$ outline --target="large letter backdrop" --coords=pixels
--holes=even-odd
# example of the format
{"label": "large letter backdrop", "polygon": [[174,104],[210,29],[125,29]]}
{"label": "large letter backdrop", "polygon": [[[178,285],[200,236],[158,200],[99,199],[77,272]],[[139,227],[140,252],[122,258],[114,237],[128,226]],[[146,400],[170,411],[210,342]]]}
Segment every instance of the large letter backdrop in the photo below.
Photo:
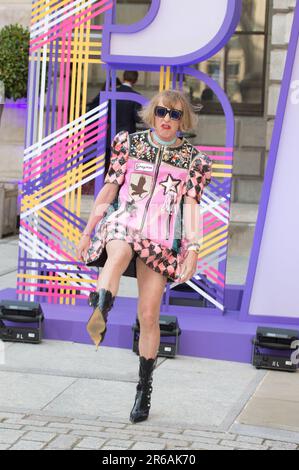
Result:
{"label": "large letter backdrop", "polygon": [[[115,134],[116,100],[129,99],[145,103],[147,98],[134,94],[116,92],[116,72],[123,70],[151,71],[160,75],[160,89],[182,89],[184,77],[189,75],[210,87],[222,105],[226,124],[226,139],[222,146],[198,147],[211,157],[214,163],[212,182],[207,188],[201,202],[201,212],[204,218],[204,233],[197,274],[188,283],[194,295],[205,301],[199,311],[218,321],[222,321],[224,312],[242,313],[240,318],[248,323],[257,319],[280,322],[299,320],[299,310],[295,300],[299,253],[297,237],[299,222],[294,209],[298,207],[297,174],[298,164],[295,126],[298,122],[299,57],[298,53],[299,9],[297,5],[287,64],[255,239],[244,296],[242,285],[237,291],[225,284],[235,128],[233,111],[228,98],[216,81],[190,66],[206,60],[223,48],[235,31],[241,15],[242,0],[153,0],[147,15],[138,23],[128,26],[115,24],[115,2],[111,0],[60,0],[37,0],[33,5],[30,58],[29,103],[22,197],[17,293],[21,299],[42,301],[46,303],[80,305],[95,287],[98,272],[79,263],[74,253],[85,223],[81,217],[81,186],[95,178],[95,194],[101,189],[103,182],[108,102],[111,101],[111,135]],[[98,108],[86,113],[87,85],[90,64],[101,64],[106,70],[106,91],[102,92]],[[221,343],[222,323],[219,327],[219,349],[206,343],[206,350],[201,350],[191,330],[189,342],[194,343],[194,349],[186,347],[186,352],[230,359],[250,357],[249,335],[245,353],[240,357],[240,343],[237,339],[234,346],[239,355],[222,353],[228,346]],[[164,311],[170,311],[170,297],[180,295],[168,284],[164,299]],[[237,327],[236,322],[225,326],[228,335]],[[93,26],[93,18],[100,17],[102,26]],[[210,325],[202,338],[206,341]]]}
{"label": "large letter backdrop", "polygon": [[[209,77],[189,67],[214,55],[225,45],[235,30],[240,18],[241,0],[212,0],[208,2],[201,0],[153,0],[147,16],[139,23],[128,27],[114,25],[115,5],[112,1],[37,1],[33,5],[31,41],[28,121],[22,199],[18,291],[23,299],[47,300],[48,302],[75,303],[76,299],[85,298],[94,287],[97,271],[79,264],[75,257],[75,248],[85,223],[80,217],[82,184],[96,178],[96,192],[101,188],[103,177],[106,121],[108,100],[112,100],[112,136],[115,128],[115,99],[129,99],[128,93],[124,97],[115,90],[116,70],[129,69],[160,72],[160,89],[182,87],[183,75],[189,75],[205,82],[216,94],[223,106],[227,124],[227,138],[222,147],[200,147],[214,159],[213,184],[206,190],[202,203],[205,230],[202,251],[199,258],[198,273],[189,284],[198,293],[203,296],[216,313],[224,311],[224,296],[234,139],[234,118],[228,98],[218,84]],[[102,94],[98,108],[86,114],[86,97],[89,66],[102,60],[107,65],[107,87],[112,82],[112,90]],[[92,18],[105,13],[105,27],[92,27]],[[198,28],[198,17],[205,19]],[[141,96],[140,101],[145,104],[146,99]],[[136,101],[136,94],[130,97]]]}

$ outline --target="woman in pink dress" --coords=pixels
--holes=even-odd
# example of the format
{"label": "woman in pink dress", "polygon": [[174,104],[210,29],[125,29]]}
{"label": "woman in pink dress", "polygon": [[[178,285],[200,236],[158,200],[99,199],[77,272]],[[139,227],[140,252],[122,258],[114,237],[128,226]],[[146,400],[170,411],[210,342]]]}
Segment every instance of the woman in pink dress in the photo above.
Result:
{"label": "woman in pink dress", "polygon": [[[143,120],[151,129],[129,135],[126,131],[119,133],[113,141],[110,166],[102,188],[96,199],[85,230],[77,250],[77,257],[88,266],[103,266],[103,260],[107,260],[99,276],[96,292],[90,295],[89,304],[94,308],[86,328],[97,347],[104,340],[108,315],[118,291],[121,275],[137,276],[139,294],[138,303],[138,317],[140,325],[139,354],[139,381],[134,405],[130,415],[131,422],[136,423],[148,418],[150,407],[153,374],[160,343],[159,315],[162,298],[167,281],[183,283],[191,279],[196,272],[200,245],[200,217],[198,209],[204,188],[211,181],[211,160],[195,148],[184,138],[178,138],[178,132],[191,130],[197,123],[197,118],[188,100],[183,93],[176,91],[164,91],[155,96],[142,111]],[[96,226],[95,235],[90,237]]]}

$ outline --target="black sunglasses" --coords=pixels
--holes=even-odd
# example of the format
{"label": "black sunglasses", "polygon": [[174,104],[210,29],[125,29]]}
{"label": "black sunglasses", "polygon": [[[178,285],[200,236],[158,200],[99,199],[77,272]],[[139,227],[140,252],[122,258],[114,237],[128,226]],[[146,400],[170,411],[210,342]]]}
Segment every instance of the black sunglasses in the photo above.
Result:
{"label": "black sunglasses", "polygon": [[168,113],[170,117],[170,119],[177,121],[178,121],[182,118],[183,114],[183,111],[178,110],[174,109],[169,109],[165,107],[161,106],[156,106],[154,111],[155,115],[156,116],[160,118],[165,118]]}

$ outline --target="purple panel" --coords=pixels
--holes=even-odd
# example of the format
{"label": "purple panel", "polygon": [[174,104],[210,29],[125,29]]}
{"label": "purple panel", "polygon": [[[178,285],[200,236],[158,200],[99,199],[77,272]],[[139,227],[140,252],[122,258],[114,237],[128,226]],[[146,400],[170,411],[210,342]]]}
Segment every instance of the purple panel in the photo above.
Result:
{"label": "purple panel", "polygon": [[[288,322],[291,324],[299,324],[299,319],[293,318],[286,318],[280,319],[276,317],[266,316],[265,317],[259,316],[249,315],[249,309],[259,257],[268,207],[271,191],[272,182],[274,174],[281,135],[292,75],[293,70],[293,66],[297,48],[299,31],[299,3],[297,2],[292,30],[282,85],[280,97],[278,105],[275,123],[266,174],[262,193],[261,200],[251,256],[242,305],[240,318],[247,321],[256,321],[258,319],[269,323],[274,322],[279,323]],[[273,289],[277,288],[273,285]]]}
{"label": "purple panel", "polygon": [[[252,339],[255,335],[258,326],[266,326],[261,319],[257,322],[243,322],[239,320],[239,312],[229,310],[225,316],[211,316],[205,309],[186,307],[171,306],[168,314],[177,316],[182,333],[180,339],[179,355],[190,356],[247,363],[251,363]],[[44,329],[44,339],[69,341],[87,344],[92,344],[86,329],[86,325],[90,315],[90,309],[85,303],[80,306],[64,305],[58,305],[46,303],[41,304],[45,316]],[[115,302],[113,310],[109,314],[109,325],[103,346],[131,349],[133,340],[132,331],[132,326],[135,322],[137,309],[137,299],[118,297]],[[15,289],[6,289],[0,292],[0,299],[16,299]],[[282,324],[278,323],[274,326],[292,329],[292,325],[287,323]],[[236,289],[232,285],[232,290]]]}

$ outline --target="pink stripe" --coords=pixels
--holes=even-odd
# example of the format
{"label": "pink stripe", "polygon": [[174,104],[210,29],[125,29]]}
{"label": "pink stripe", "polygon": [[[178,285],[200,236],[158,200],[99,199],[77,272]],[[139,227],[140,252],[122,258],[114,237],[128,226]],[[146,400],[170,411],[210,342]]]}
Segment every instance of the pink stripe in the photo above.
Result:
{"label": "pink stripe", "polygon": [[[55,292],[50,292],[52,293],[52,297],[49,299],[50,303],[53,303],[53,299],[54,301],[57,294],[55,281],[51,281],[51,291],[55,290],[53,291]],[[52,271],[48,274],[51,276],[53,276],[53,272]],[[36,288],[37,286],[41,287],[41,285],[35,284]],[[27,283],[29,282],[28,280]],[[21,283],[20,285],[22,285]],[[33,285],[34,287],[34,284]]]}
{"label": "pink stripe", "polygon": [[[24,174],[25,174],[35,168],[41,164],[41,160],[43,160],[42,164],[48,160],[53,158],[52,153],[57,149],[59,142],[57,142],[53,147],[49,147],[46,151],[39,155],[27,161],[25,165]],[[65,138],[69,144],[73,140],[90,131],[94,128],[98,130],[102,130],[106,129],[106,121],[102,127],[103,122],[108,119],[105,115],[100,121],[96,121],[92,124],[86,128],[81,129],[78,133]],[[50,154],[52,155],[46,160],[43,159]],[[34,166],[31,165],[36,162],[38,164]],[[26,171],[26,167],[30,167],[27,169]],[[75,143],[72,144],[75,145]]]}
{"label": "pink stripe", "polygon": [[29,231],[33,233],[48,246],[58,254],[65,256],[66,259],[71,261],[73,262],[78,261],[73,258],[66,252],[60,249],[58,243],[56,246],[53,241],[48,238],[45,237],[35,230],[25,222],[21,220],[21,225]]}
{"label": "pink stripe", "polygon": [[218,221],[218,218],[215,216],[211,214],[211,216],[210,217],[206,217],[204,220],[205,225],[206,224],[210,224],[214,222],[214,221]]}
{"label": "pink stripe", "polygon": [[[96,134],[95,138],[91,140],[85,141],[81,138],[81,142],[84,142],[84,145],[72,150],[73,153],[79,152],[87,147],[88,147],[101,138],[106,135],[106,131],[101,134],[98,137],[97,130],[95,130],[94,134]],[[51,161],[52,158],[56,156],[56,158],[59,150],[61,150],[57,148],[53,149],[53,154],[49,156],[49,158],[45,161],[49,161],[51,162],[47,165],[46,166],[43,162],[43,167],[42,172],[44,172],[48,170],[48,169],[52,167],[53,169],[58,165],[56,164],[61,163],[55,159]],[[30,171],[30,173],[28,169],[29,176],[25,178],[23,178],[23,181],[26,182],[31,179],[41,174],[41,171],[39,170],[36,172],[32,172],[32,169],[40,166],[41,165],[35,165]],[[72,155],[69,151],[69,156],[73,156]],[[67,150],[66,149],[65,154],[66,155],[67,154]],[[56,154],[55,150],[57,150]]]}
{"label": "pink stripe", "polygon": [[[101,125],[103,124],[106,125],[107,118],[107,114],[105,116],[89,125],[88,127],[85,127],[76,133],[66,137],[67,140],[70,141],[79,137],[84,133],[86,133],[94,128],[98,128],[99,124],[100,126],[101,131],[102,129]],[[35,162],[40,160],[42,156],[43,157],[46,156],[55,149],[55,146],[59,144],[56,142],[53,147],[49,147],[46,151],[29,160],[25,162],[25,166],[31,166],[31,164]]]}
{"label": "pink stripe", "polygon": [[[82,16],[82,15],[87,14],[92,11],[92,9],[96,8],[102,4],[106,3],[109,0],[102,0],[102,1],[94,5],[88,9],[82,12],[78,13],[75,17],[73,16],[63,20],[63,24],[68,24],[73,19],[75,20]],[[45,33],[38,37],[30,41],[30,45],[34,44],[48,35],[53,33],[60,29],[61,25],[61,23],[58,24],[51,29],[49,30]]]}
{"label": "pink stripe", "polygon": [[204,151],[227,152],[228,152],[232,153],[234,150],[234,148],[223,147],[219,147],[201,146],[197,146],[196,148],[201,150]]}
{"label": "pink stripe", "polygon": [[[16,293],[24,295],[30,295],[48,297],[53,297],[53,294],[39,291],[33,292],[21,290],[19,290],[17,288]],[[82,299],[86,299],[89,297],[84,295],[68,294],[61,294],[60,292],[59,297],[60,298],[71,298]],[[42,286],[45,287],[45,286],[46,285]]]}
{"label": "pink stripe", "polygon": [[214,216],[212,217],[208,220],[204,220],[204,225],[208,227],[212,225],[215,222],[221,222],[216,216],[214,217]]}
{"label": "pink stripe", "polygon": [[59,285],[57,279],[55,282],[55,291],[54,300],[54,304],[58,304],[58,290],[57,286]]}
{"label": "pink stripe", "polygon": [[206,262],[200,262],[198,265],[198,267],[202,270],[204,270],[206,266],[207,267],[209,268],[205,270],[207,271],[213,271],[216,275],[224,280],[225,280],[225,276],[222,273],[211,266]]}
{"label": "pink stripe", "polygon": [[[32,174],[32,170],[36,169],[38,166],[39,168],[42,163],[43,167],[43,171],[45,171],[45,164],[50,161],[50,165],[46,168],[52,167],[54,168],[58,162],[56,160],[52,161],[58,149],[58,143],[56,143],[54,147],[50,148],[45,152],[38,156],[28,162],[26,166],[30,167],[24,170],[23,175],[29,174],[29,178],[22,180],[26,181],[31,178]],[[103,132],[101,135],[105,135],[106,131],[105,126],[100,126],[100,130],[98,127],[98,121],[95,126],[93,125],[87,128],[82,130],[74,136],[68,137],[62,141],[69,145],[69,150],[70,154],[74,153],[79,150],[73,147],[83,142],[87,142],[88,146],[91,143],[86,139],[98,132],[99,130]],[[70,144],[72,140],[82,135],[83,133],[83,137],[76,143],[74,142],[71,146]],[[93,133],[88,131],[94,127]],[[32,165],[35,161],[36,165]]]}
{"label": "pink stripe", "polygon": [[215,267],[210,266],[210,268],[209,269],[214,272],[217,276],[223,278],[221,279],[225,280],[225,276],[219,271],[214,268]]}
{"label": "pink stripe", "polygon": [[101,25],[91,25],[91,29],[96,30],[103,30],[103,26]]}
{"label": "pink stripe", "polygon": [[207,274],[208,277],[213,280],[220,286],[224,288],[225,286],[225,284],[210,273],[209,272],[208,270],[205,270],[204,273]]}
{"label": "pink stripe", "polygon": [[[53,289],[56,291],[59,289],[74,290],[78,290],[78,287],[68,285],[58,284],[56,289],[56,283],[59,283],[59,281],[55,281],[55,282],[50,279],[48,280],[50,284],[37,283],[31,282],[22,282],[18,281],[17,284],[18,286],[37,287]],[[86,287],[81,286],[80,288],[81,290],[92,291],[94,290],[94,288]],[[63,277],[60,282],[64,282]],[[53,275],[53,274],[54,273],[50,274]],[[47,281],[47,279],[44,280]],[[54,293],[51,294],[54,295]]]}
{"label": "pink stripe", "polygon": [[[83,150],[91,145],[96,142],[106,134],[106,132],[104,132],[98,136],[97,134],[94,138],[94,139],[88,141],[84,143],[84,145],[80,147],[77,148],[79,149],[74,149],[74,153]],[[22,180],[25,182],[30,179],[32,179],[36,176],[38,176],[41,174],[40,171],[38,171],[34,173],[31,173],[29,177]],[[43,172],[44,172],[50,168],[51,166],[56,167],[51,164],[51,162],[48,166],[43,165]],[[64,153],[66,154],[67,152],[67,148]]]}
{"label": "pink stripe", "polygon": [[216,223],[212,226],[209,227],[203,231],[204,235],[206,235],[213,231],[221,226],[222,226],[222,222],[217,222],[219,223]]}
{"label": "pink stripe", "polygon": [[[111,2],[110,4],[98,11],[96,11],[82,20],[80,22],[75,24],[74,27],[77,28],[82,24],[86,22],[112,8],[113,4]],[[31,54],[42,47],[44,45],[57,39],[61,37],[61,31],[59,31],[56,35],[52,37],[47,39],[41,43],[34,47],[30,48],[30,52]],[[58,25],[38,38],[34,39],[31,43],[31,45],[35,43],[43,38],[52,34],[56,31],[60,29],[61,25]],[[78,19],[81,16],[86,14],[90,11],[97,7],[97,4],[92,6],[92,7],[80,14],[75,17],[74,20]],[[70,29],[70,27],[68,24],[68,29]]]}
{"label": "pink stripe", "polygon": [[[35,11],[37,8],[40,8],[40,4],[38,7],[36,4],[37,0],[33,0],[32,11],[33,17],[31,17],[31,25],[33,25],[36,23],[32,20],[34,20],[35,16],[37,16],[37,12],[36,14]],[[67,0],[66,3],[69,4],[70,4],[72,0]],[[39,13],[40,15],[40,10]]]}
{"label": "pink stripe", "polygon": [[61,122],[62,124],[62,119],[63,99],[64,79],[65,58],[65,50],[66,34],[65,32],[62,36],[61,60],[60,67],[60,80],[59,89],[58,104],[57,123],[57,127],[58,129],[62,127]]}
{"label": "pink stripe", "polygon": [[[21,220],[20,224],[26,228],[28,230],[29,230],[37,235],[37,237],[41,239],[55,251],[55,249],[58,250],[57,253],[66,255],[67,256],[65,257],[74,262],[78,261],[70,257],[68,253],[66,253],[59,249],[58,245],[55,246],[54,242],[49,239],[48,239],[37,232],[25,222]],[[89,268],[87,266],[83,265],[82,264],[81,269],[88,273],[89,272]],[[59,262],[63,264],[63,261]],[[55,263],[55,260],[52,261]],[[79,265],[79,260],[78,263]]]}
{"label": "pink stripe", "polygon": [[64,126],[68,123],[69,100],[70,80],[70,76],[71,56],[71,50],[72,34],[70,30],[69,32],[67,57],[66,76],[65,80],[66,82],[65,94],[64,103],[64,116],[63,120]]}
{"label": "pink stripe", "polygon": [[230,157],[226,156],[222,156],[208,155],[209,157],[210,158],[214,160],[223,161],[231,161],[233,160],[233,156]]}

